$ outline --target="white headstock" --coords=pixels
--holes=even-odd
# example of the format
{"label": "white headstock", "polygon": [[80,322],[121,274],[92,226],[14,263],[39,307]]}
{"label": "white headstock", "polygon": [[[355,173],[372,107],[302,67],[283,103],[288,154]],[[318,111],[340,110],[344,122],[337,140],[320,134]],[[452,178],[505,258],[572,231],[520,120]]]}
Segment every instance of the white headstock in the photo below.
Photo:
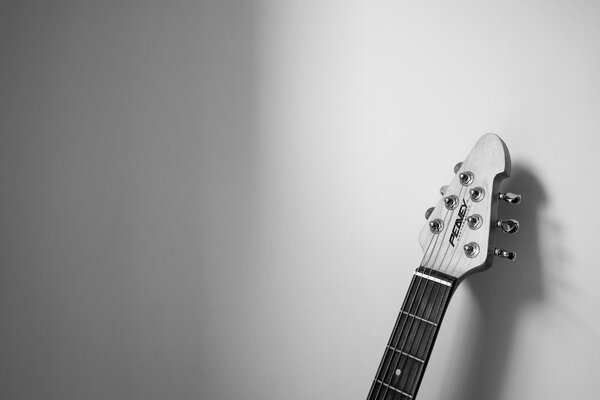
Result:
{"label": "white headstock", "polygon": [[453,276],[459,279],[470,273],[490,266],[494,254],[513,260],[515,254],[501,249],[496,249],[492,242],[496,230],[501,229],[508,234],[518,231],[518,222],[513,220],[499,221],[497,217],[498,200],[503,199],[510,203],[519,203],[520,195],[498,193],[499,182],[509,176],[511,165],[510,156],[506,145],[497,135],[490,133],[481,137],[463,163],[456,166],[455,171],[456,175],[447,187],[443,187],[443,197],[433,209],[428,210],[427,223],[418,238],[425,254],[421,266]]}

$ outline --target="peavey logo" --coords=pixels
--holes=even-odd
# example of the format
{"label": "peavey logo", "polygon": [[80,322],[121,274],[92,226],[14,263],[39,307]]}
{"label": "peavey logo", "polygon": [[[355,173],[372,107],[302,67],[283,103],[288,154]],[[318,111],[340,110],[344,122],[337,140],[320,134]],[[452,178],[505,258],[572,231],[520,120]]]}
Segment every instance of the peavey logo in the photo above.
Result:
{"label": "peavey logo", "polygon": [[467,208],[468,208],[465,200],[463,198],[463,203],[460,208],[458,212],[458,217],[456,220],[451,233],[449,241],[454,248],[455,244],[454,242],[459,235],[462,224],[467,212]]}

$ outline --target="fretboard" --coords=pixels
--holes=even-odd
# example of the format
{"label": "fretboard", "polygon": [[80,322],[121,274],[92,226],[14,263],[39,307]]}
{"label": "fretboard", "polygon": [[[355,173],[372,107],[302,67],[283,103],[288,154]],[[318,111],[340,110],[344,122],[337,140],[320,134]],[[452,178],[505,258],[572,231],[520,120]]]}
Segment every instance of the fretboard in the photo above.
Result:
{"label": "fretboard", "polygon": [[408,291],[368,396],[366,400],[410,400],[415,398],[437,335],[444,314],[457,283],[454,277],[434,271],[420,266],[415,272]]}

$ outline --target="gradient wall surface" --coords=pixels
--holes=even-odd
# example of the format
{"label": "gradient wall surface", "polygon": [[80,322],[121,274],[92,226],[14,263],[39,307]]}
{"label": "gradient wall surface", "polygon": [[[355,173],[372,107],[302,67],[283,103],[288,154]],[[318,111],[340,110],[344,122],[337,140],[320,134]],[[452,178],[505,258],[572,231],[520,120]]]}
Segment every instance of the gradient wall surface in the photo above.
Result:
{"label": "gradient wall surface", "polygon": [[463,159],[482,133],[497,132],[512,152],[513,174],[505,188],[525,195],[522,205],[501,208],[501,215],[520,219],[522,231],[499,244],[520,254],[515,264],[496,259],[493,269],[466,280],[452,300],[418,398],[476,400],[596,398],[600,353],[600,306],[596,204],[600,196],[597,174],[600,169],[600,6],[586,1],[527,2],[265,1],[2,1],[0,13],[0,399],[365,399],[413,271],[423,256],[417,240],[425,210],[438,200],[438,187],[451,181],[453,164]]}

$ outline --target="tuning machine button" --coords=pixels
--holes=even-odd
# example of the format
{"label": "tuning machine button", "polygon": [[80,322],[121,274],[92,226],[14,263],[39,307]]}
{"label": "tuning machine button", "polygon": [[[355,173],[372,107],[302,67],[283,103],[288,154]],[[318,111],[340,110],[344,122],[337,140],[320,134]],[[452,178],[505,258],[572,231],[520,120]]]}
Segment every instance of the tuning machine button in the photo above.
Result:
{"label": "tuning machine button", "polygon": [[454,167],[454,172],[455,174],[459,171],[462,166],[462,164],[464,163],[461,162],[457,163]]}
{"label": "tuning machine button", "polygon": [[514,261],[516,258],[516,254],[515,252],[511,252],[503,249],[499,249],[497,247],[494,251],[494,254],[499,257],[509,259],[507,260]]}
{"label": "tuning machine button", "polygon": [[497,222],[497,226],[502,229],[503,232],[507,234],[512,234],[516,233],[519,229],[520,226],[518,221],[513,219],[508,219],[506,220],[498,220]]}
{"label": "tuning machine button", "polygon": [[428,219],[429,219],[430,216],[434,210],[435,207],[431,207],[427,209],[425,213],[425,218]]}
{"label": "tuning machine button", "polygon": [[448,188],[448,185],[444,185],[440,187],[440,194],[443,195],[445,194]]}
{"label": "tuning machine button", "polygon": [[499,193],[499,199],[503,200],[510,204],[519,204],[521,201],[522,196],[520,194],[516,194],[507,192],[508,193],[501,193],[503,192]]}

